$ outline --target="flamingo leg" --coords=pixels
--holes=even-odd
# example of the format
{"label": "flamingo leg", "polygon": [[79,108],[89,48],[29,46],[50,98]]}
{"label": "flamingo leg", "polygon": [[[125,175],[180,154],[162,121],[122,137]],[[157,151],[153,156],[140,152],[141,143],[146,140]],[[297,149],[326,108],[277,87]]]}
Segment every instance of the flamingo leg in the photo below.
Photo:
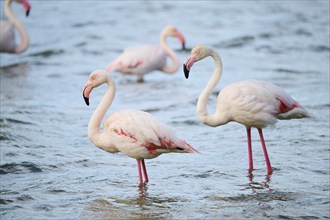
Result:
{"label": "flamingo leg", "polygon": [[141,160],[143,172],[144,177],[145,181],[145,182],[149,182],[148,176],[146,168],[144,159]]}
{"label": "flamingo leg", "polygon": [[262,131],[262,129],[258,128],[258,132],[259,132],[260,139],[262,146],[264,154],[267,167],[267,171],[269,175],[270,174],[272,173],[272,169],[270,161],[268,155],[264,139]]}
{"label": "flamingo leg", "polygon": [[139,176],[139,185],[142,185],[143,183],[142,177],[141,166],[141,160],[139,159],[137,159],[138,174]]}
{"label": "flamingo leg", "polygon": [[249,169],[248,170],[250,174],[253,170],[253,160],[252,151],[251,136],[251,128],[246,128],[247,133],[248,149],[248,155],[249,165]]}
{"label": "flamingo leg", "polygon": [[136,82],[139,83],[143,83],[144,81],[143,76],[139,75],[138,74]]}

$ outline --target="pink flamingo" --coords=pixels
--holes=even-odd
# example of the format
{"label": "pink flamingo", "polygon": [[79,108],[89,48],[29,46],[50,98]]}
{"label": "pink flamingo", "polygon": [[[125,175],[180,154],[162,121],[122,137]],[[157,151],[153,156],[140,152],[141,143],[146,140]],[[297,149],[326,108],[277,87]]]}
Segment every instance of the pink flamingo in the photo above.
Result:
{"label": "pink flamingo", "polygon": [[[179,64],[178,58],[173,50],[167,45],[166,40],[167,37],[175,37],[179,40],[182,45],[183,49],[185,48],[185,41],[184,37],[177,29],[177,28],[171,25],[167,25],[169,26],[165,26],[161,33],[160,40],[160,45],[152,45],[154,44],[142,45],[137,47],[125,49],[121,55],[114,61],[107,66],[106,69],[108,71],[118,71],[124,74],[137,75],[137,82],[143,82],[143,75],[155,70],[159,70],[165,73],[171,74],[176,72],[178,68]],[[167,65],[166,59],[168,55],[172,61],[172,65]]]}
{"label": "pink flamingo", "polygon": [[100,130],[100,124],[103,119],[115,96],[115,85],[111,77],[103,70],[96,70],[91,73],[89,79],[83,88],[83,96],[87,105],[89,105],[89,96],[93,89],[105,83],[108,84],[108,88],[101,102],[91,117],[88,127],[88,136],[97,147],[108,152],[113,153],[121,152],[137,160],[139,179],[139,184],[142,185],[142,171],[145,182],[149,182],[144,159],[153,159],[164,153],[189,153],[198,152],[194,148],[184,141],[175,137],[167,127],[150,114],[146,112],[135,110],[123,110],[112,113],[105,121],[102,133]]}
{"label": "pink flamingo", "polygon": [[[0,52],[3,53],[14,53],[16,54],[24,52],[28,47],[29,43],[29,40],[28,35],[25,30],[23,26],[19,21],[13,14],[11,10],[10,5],[13,0],[5,0],[4,5],[5,11],[6,17],[7,15],[8,20],[0,20],[0,30],[1,28],[0,37]],[[30,5],[27,0],[15,0],[15,2],[22,4],[25,10],[27,16],[29,15],[30,7]],[[20,44],[16,45],[14,27],[16,28],[19,33],[21,40]]]}
{"label": "pink flamingo", "polygon": [[231,84],[222,89],[218,96],[216,113],[209,115],[207,109],[207,101],[212,91],[220,80],[222,73],[222,62],[220,56],[212,49],[205,45],[200,45],[192,49],[191,54],[184,63],[184,69],[185,77],[189,78],[189,72],[194,63],[209,56],[213,58],[215,62],[215,68],[211,77],[207,85],[200,95],[197,105],[197,111],[200,121],[205,124],[213,127],[223,125],[231,121],[235,121],[245,126],[247,133],[248,148],[249,172],[251,173],[253,169],[252,149],[251,140],[251,128],[254,127],[258,129],[267,167],[268,174],[272,174],[272,167],[268,155],[262,131],[262,128],[276,123],[277,119],[289,119],[309,117],[309,113],[304,109],[284,91],[276,85],[266,82],[254,80],[247,80]]}

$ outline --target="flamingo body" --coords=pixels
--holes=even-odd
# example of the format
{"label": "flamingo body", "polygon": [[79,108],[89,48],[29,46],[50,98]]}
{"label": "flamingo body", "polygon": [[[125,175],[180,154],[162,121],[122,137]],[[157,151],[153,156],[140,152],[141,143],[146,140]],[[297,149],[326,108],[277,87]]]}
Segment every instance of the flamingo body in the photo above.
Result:
{"label": "flamingo body", "polygon": [[15,34],[13,25],[7,20],[0,20],[0,30],[1,28],[0,37],[0,44],[1,52],[4,53],[10,53],[14,51],[15,51],[16,45],[15,38]]}
{"label": "flamingo body", "polygon": [[176,152],[180,152],[184,149],[193,152],[191,146],[184,141],[176,138],[168,128],[149,113],[132,109],[124,110],[113,112],[107,119],[104,125],[104,133],[108,134],[112,143],[112,147],[132,158],[139,159],[152,159],[164,153]]}
{"label": "flamingo body", "polygon": [[[126,49],[112,62],[104,69],[109,72],[118,71],[124,74],[135,75],[137,76],[137,82],[142,82],[144,75],[156,70],[161,71],[165,73],[172,74],[177,70],[179,65],[177,57],[174,51],[167,45],[166,40],[167,37],[177,37],[184,49],[185,40],[183,35],[172,25],[168,25],[163,28],[160,39],[160,44],[156,45],[148,44]],[[167,65],[167,56],[172,60],[172,65]]]}
{"label": "flamingo body", "polygon": [[89,97],[93,89],[105,83],[108,83],[108,89],[101,102],[91,117],[88,127],[88,136],[96,146],[108,152],[113,153],[121,152],[137,160],[138,169],[139,173],[140,185],[143,183],[142,172],[146,183],[148,179],[144,159],[152,159],[164,153],[170,153],[174,152],[179,153],[190,153],[197,152],[194,148],[184,141],[176,137],[168,128],[149,113],[132,109],[117,111],[111,114],[104,122],[103,131],[100,131],[100,124],[106,112],[112,103],[115,93],[115,85],[110,76],[103,70],[97,70],[92,72],[88,81],[83,88],[83,96],[88,106],[89,104]]}
{"label": "flamingo body", "polygon": [[216,114],[219,119],[218,125],[233,121],[237,122],[248,127],[263,128],[276,123],[278,119],[286,119],[301,118],[305,117],[307,113],[306,110],[301,107],[300,104],[293,99],[284,91],[279,87],[271,83],[255,80],[245,80],[227,86],[219,93],[217,103],[219,103],[216,112]]}
{"label": "flamingo body", "polygon": [[137,47],[125,49],[123,53],[105,69],[108,71],[116,70],[124,74],[135,75],[140,78],[144,76],[143,75],[155,70],[161,70],[166,65],[166,61],[167,57],[166,53],[160,45],[142,45]]}
{"label": "flamingo body", "polygon": [[192,49],[191,53],[184,64],[184,74],[188,79],[190,70],[194,63],[211,55],[215,62],[215,68],[211,77],[207,85],[202,92],[197,103],[197,112],[201,122],[212,127],[223,125],[232,121],[238,122],[246,127],[248,144],[249,171],[252,172],[253,168],[252,148],[251,139],[251,128],[254,127],[258,129],[267,167],[268,174],[272,174],[272,167],[268,155],[263,135],[262,129],[268,126],[276,123],[277,119],[289,119],[309,117],[309,113],[296,101],[292,98],[283,90],[279,87],[271,83],[255,80],[247,80],[231,84],[223,88],[218,97],[216,110],[214,114],[208,114],[207,107],[208,98],[220,79],[222,74],[222,62],[220,56],[211,48],[205,45],[199,45]]}
{"label": "flamingo body", "polygon": [[[13,0],[5,0],[4,3],[5,13],[8,18],[8,20],[0,20],[0,30],[1,28],[0,37],[0,52],[3,53],[12,53],[16,54],[24,52],[27,48],[29,44],[29,39],[27,34],[23,26],[19,21],[13,14],[11,10],[10,5]],[[30,5],[27,0],[14,0],[17,2],[23,5],[26,13],[26,16],[28,16],[30,9]],[[15,37],[15,33],[14,29],[16,28],[19,33],[21,40],[20,44],[16,44]]]}

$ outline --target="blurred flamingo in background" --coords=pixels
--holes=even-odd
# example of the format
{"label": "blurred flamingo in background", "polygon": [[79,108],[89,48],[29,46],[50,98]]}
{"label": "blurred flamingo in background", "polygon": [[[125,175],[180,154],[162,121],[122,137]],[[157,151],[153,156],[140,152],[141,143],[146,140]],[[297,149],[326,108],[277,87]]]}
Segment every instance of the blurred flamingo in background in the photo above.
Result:
{"label": "blurred flamingo in background", "polygon": [[[8,19],[9,20],[0,20],[0,30],[1,28],[0,37],[0,52],[3,53],[12,53],[16,54],[24,52],[28,47],[29,45],[29,40],[28,35],[25,30],[23,26],[19,21],[13,14],[11,9],[10,6],[13,1],[22,4],[25,10],[26,14],[26,16],[28,16],[30,11],[30,5],[27,0],[5,0],[4,5],[5,13]],[[14,28],[16,28],[20,36],[21,40],[21,42],[17,45],[15,41],[15,35]]]}
{"label": "blurred flamingo in background", "polygon": [[231,121],[235,121],[246,126],[248,145],[249,171],[251,173],[253,169],[252,149],[251,140],[251,128],[254,127],[258,129],[267,167],[268,174],[272,174],[272,169],[262,132],[262,128],[276,123],[277,119],[289,119],[309,117],[309,113],[304,109],[284,91],[276,85],[266,82],[254,80],[248,80],[234,83],[222,89],[218,96],[216,113],[209,115],[207,109],[207,104],[208,98],[220,79],[222,74],[222,62],[220,56],[211,48],[205,45],[199,45],[192,50],[190,55],[184,64],[184,69],[185,77],[188,78],[190,70],[194,63],[209,56],[213,58],[215,62],[215,68],[211,77],[207,85],[202,92],[198,100],[197,107],[197,111],[200,121],[205,124],[213,127],[223,125]]}
{"label": "blurred flamingo in background", "polygon": [[[167,37],[175,37],[179,40],[182,45],[182,48],[185,49],[185,41],[184,37],[177,29],[177,28],[171,25],[169,25],[164,27],[161,33],[160,40],[160,45],[155,45],[151,44],[143,45],[137,47],[125,49],[121,55],[115,60],[106,67],[106,71],[118,71],[124,74],[137,75],[137,82],[143,82],[143,75],[155,70],[159,70],[165,73],[171,74],[176,72],[178,68],[179,64],[178,58],[173,50],[167,45],[166,40]],[[167,65],[167,56],[169,56],[172,62],[172,65]]]}
{"label": "blurred flamingo in background", "polygon": [[111,153],[121,152],[137,160],[139,179],[139,183],[141,186],[143,182],[142,175],[143,171],[144,182],[149,182],[145,164],[144,159],[150,159],[155,158],[164,153],[190,153],[197,152],[194,148],[184,141],[175,137],[175,135],[171,133],[165,125],[160,122],[150,114],[146,112],[135,110],[123,110],[112,113],[104,122],[103,131],[100,131],[100,124],[103,119],[115,96],[115,85],[111,77],[103,70],[96,70],[91,73],[89,79],[83,88],[83,96],[87,105],[89,105],[89,96],[93,89],[105,83],[108,84],[108,88],[101,102],[91,117],[88,127],[88,136],[97,147]]}

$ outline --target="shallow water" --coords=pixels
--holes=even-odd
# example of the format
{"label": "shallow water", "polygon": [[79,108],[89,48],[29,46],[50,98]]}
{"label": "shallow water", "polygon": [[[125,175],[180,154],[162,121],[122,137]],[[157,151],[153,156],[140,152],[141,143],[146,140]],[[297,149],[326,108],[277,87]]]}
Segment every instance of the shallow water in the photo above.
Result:
{"label": "shallow water", "polygon": [[[33,7],[29,18],[24,18],[20,7],[15,6],[14,10],[28,30],[31,40],[30,48],[23,55],[1,55],[1,116],[0,120],[1,160],[0,174],[1,182],[1,196],[0,201],[1,219],[181,219],[265,219],[319,219],[330,218],[329,163],[329,57],[329,1],[259,1],[254,3],[242,1],[161,1],[30,1]],[[257,132],[253,130],[253,138],[255,169],[251,177],[247,171],[247,147],[244,127],[233,122],[221,127],[213,128],[200,124],[195,112],[196,101],[213,68],[212,59],[206,59],[195,65],[188,81],[184,79],[181,67],[173,77],[157,72],[146,76],[144,84],[135,84],[135,78],[113,74],[117,87],[116,97],[110,111],[127,108],[134,108],[150,112],[167,124],[181,137],[198,149],[202,154],[170,154],[146,161],[150,182],[144,187],[138,187],[136,161],[121,154],[113,155],[102,151],[93,146],[87,136],[87,124],[92,113],[105,91],[104,86],[93,92],[90,106],[86,107],[82,98],[81,89],[92,70],[105,67],[108,62],[116,57],[123,48],[146,42],[158,43],[160,29],[167,24],[175,24],[186,37],[188,50],[182,52],[176,40],[168,40],[182,62],[196,44],[205,43],[215,48],[221,54],[224,65],[223,77],[209,103],[209,112],[214,110],[217,92],[224,86],[232,82],[252,78],[273,82],[283,88],[298,101],[313,115],[311,119],[279,121],[276,126],[263,130],[274,172],[271,176],[266,176],[266,170]]]}

